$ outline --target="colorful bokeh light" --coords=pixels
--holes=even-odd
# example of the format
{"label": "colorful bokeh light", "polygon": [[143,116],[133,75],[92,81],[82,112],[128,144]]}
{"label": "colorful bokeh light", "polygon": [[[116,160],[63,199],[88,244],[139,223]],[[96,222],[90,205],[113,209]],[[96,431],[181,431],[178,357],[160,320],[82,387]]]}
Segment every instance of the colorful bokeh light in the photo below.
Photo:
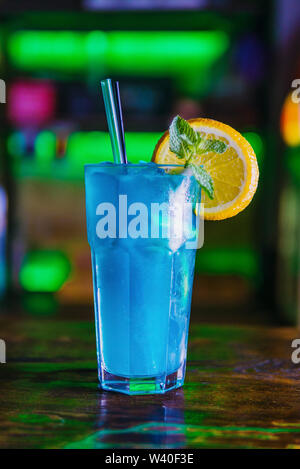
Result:
{"label": "colorful bokeh light", "polygon": [[218,31],[114,31],[109,32],[97,31],[85,32],[63,31],[19,31],[11,34],[8,43],[8,51],[10,59],[13,65],[19,68],[29,70],[55,70],[88,71],[91,66],[103,71],[131,74],[163,75],[184,74],[189,71],[212,65],[228,48],[229,40],[226,32]]}
{"label": "colorful bokeh light", "polygon": [[294,147],[300,145],[300,103],[295,102],[292,98],[292,93],[289,93],[284,102],[281,115],[281,120],[280,125],[283,139],[288,146]]}
{"label": "colorful bokeh light", "polygon": [[17,126],[35,126],[44,125],[53,118],[55,111],[55,103],[56,97],[54,85],[51,81],[27,80],[21,80],[12,84],[9,91],[8,106],[8,117],[13,124]]}
{"label": "colorful bokeh light", "polygon": [[258,253],[253,249],[246,247],[233,247],[225,246],[227,247],[210,248],[206,248],[199,251],[199,254],[196,259],[196,271],[207,274],[230,275],[240,275],[247,278],[256,278],[258,275],[260,267],[260,263]]}
{"label": "colorful bokeh light", "polygon": [[69,261],[65,254],[59,251],[41,250],[29,252],[25,257],[19,275],[20,283],[24,290],[31,292],[54,292],[60,289],[68,278],[71,270],[70,262]]}

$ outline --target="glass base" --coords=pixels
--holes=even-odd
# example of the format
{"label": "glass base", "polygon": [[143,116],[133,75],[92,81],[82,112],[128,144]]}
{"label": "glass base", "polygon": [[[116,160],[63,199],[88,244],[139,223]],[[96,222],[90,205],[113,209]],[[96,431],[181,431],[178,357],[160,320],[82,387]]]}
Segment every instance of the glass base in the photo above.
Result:
{"label": "glass base", "polygon": [[185,363],[183,363],[178,370],[168,375],[164,374],[152,377],[125,377],[117,376],[108,372],[103,367],[99,374],[100,384],[101,388],[107,391],[113,391],[123,393],[129,395],[161,394],[163,394],[168,391],[181,387],[184,383],[185,371]]}

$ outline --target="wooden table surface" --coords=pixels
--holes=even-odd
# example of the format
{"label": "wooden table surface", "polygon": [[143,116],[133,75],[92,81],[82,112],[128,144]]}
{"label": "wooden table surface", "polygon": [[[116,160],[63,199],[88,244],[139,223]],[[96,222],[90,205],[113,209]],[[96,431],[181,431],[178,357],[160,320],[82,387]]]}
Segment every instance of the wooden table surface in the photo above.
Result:
{"label": "wooden table surface", "polygon": [[300,366],[291,363],[291,340],[300,336],[300,331],[292,328],[200,324],[194,314],[190,333],[187,374],[184,388],[159,396],[130,396],[100,391],[97,387],[94,328],[92,310],[41,315],[37,313],[0,314],[0,337],[7,342],[7,364],[0,364],[0,448],[7,448],[241,448],[300,448]]}

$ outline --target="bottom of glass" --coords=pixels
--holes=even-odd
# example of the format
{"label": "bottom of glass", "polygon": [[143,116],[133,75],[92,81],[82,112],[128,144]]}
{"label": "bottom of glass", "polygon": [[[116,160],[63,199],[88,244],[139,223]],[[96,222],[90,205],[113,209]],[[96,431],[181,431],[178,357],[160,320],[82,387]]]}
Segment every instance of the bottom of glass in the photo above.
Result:
{"label": "bottom of glass", "polygon": [[148,377],[123,377],[112,374],[102,368],[99,374],[100,384],[101,388],[107,391],[113,391],[123,393],[129,395],[161,394],[163,394],[171,390],[183,386],[185,374],[185,361],[176,372],[166,375],[165,373],[158,376]]}

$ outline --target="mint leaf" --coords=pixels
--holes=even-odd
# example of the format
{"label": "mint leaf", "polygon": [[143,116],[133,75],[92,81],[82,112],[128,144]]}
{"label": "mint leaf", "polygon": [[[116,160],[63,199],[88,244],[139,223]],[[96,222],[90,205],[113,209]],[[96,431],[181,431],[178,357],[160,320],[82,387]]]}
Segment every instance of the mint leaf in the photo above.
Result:
{"label": "mint leaf", "polygon": [[196,145],[198,141],[198,135],[196,131],[191,127],[189,123],[177,115],[173,120],[171,124],[171,127],[185,140],[186,140],[189,145]]}
{"label": "mint leaf", "polygon": [[210,175],[203,167],[199,166],[199,161],[197,164],[193,163],[195,157],[209,152],[213,152],[219,154],[223,153],[227,149],[227,144],[220,140],[205,136],[205,133],[196,132],[189,124],[189,123],[177,115],[173,120],[170,126],[169,131],[170,136],[169,145],[170,151],[176,154],[178,158],[185,160],[185,167],[191,167],[194,176],[199,184],[211,199],[214,197],[214,192],[213,181]]}
{"label": "mint leaf", "polygon": [[200,142],[197,147],[197,154],[201,154],[210,152],[212,151],[219,154],[223,153],[226,150],[227,146],[223,141],[214,139],[201,139]]}
{"label": "mint leaf", "polygon": [[196,165],[192,163],[187,163],[187,167],[191,168],[192,171],[194,176],[198,183],[201,187],[206,193],[210,199],[213,199],[214,195],[214,190],[213,181],[210,175],[203,167]]}
{"label": "mint leaf", "polygon": [[176,154],[179,158],[183,158],[187,159],[194,153],[196,149],[196,145],[198,141],[198,135],[186,121],[179,116],[176,116],[173,120],[169,128],[170,140],[169,146],[171,151]]}
{"label": "mint leaf", "polygon": [[188,143],[174,132],[173,131],[172,135],[170,130],[170,140],[169,145],[170,151],[171,151],[176,154],[177,157],[181,159],[190,157],[189,156],[191,151]]}
{"label": "mint leaf", "polygon": [[178,158],[188,161],[192,160],[194,156],[198,156],[210,152],[214,152],[220,154],[226,150],[227,146],[224,142],[218,139],[207,138],[194,130],[189,124],[189,123],[177,115],[173,120],[169,128],[170,140],[169,146],[170,150],[178,156]]}

